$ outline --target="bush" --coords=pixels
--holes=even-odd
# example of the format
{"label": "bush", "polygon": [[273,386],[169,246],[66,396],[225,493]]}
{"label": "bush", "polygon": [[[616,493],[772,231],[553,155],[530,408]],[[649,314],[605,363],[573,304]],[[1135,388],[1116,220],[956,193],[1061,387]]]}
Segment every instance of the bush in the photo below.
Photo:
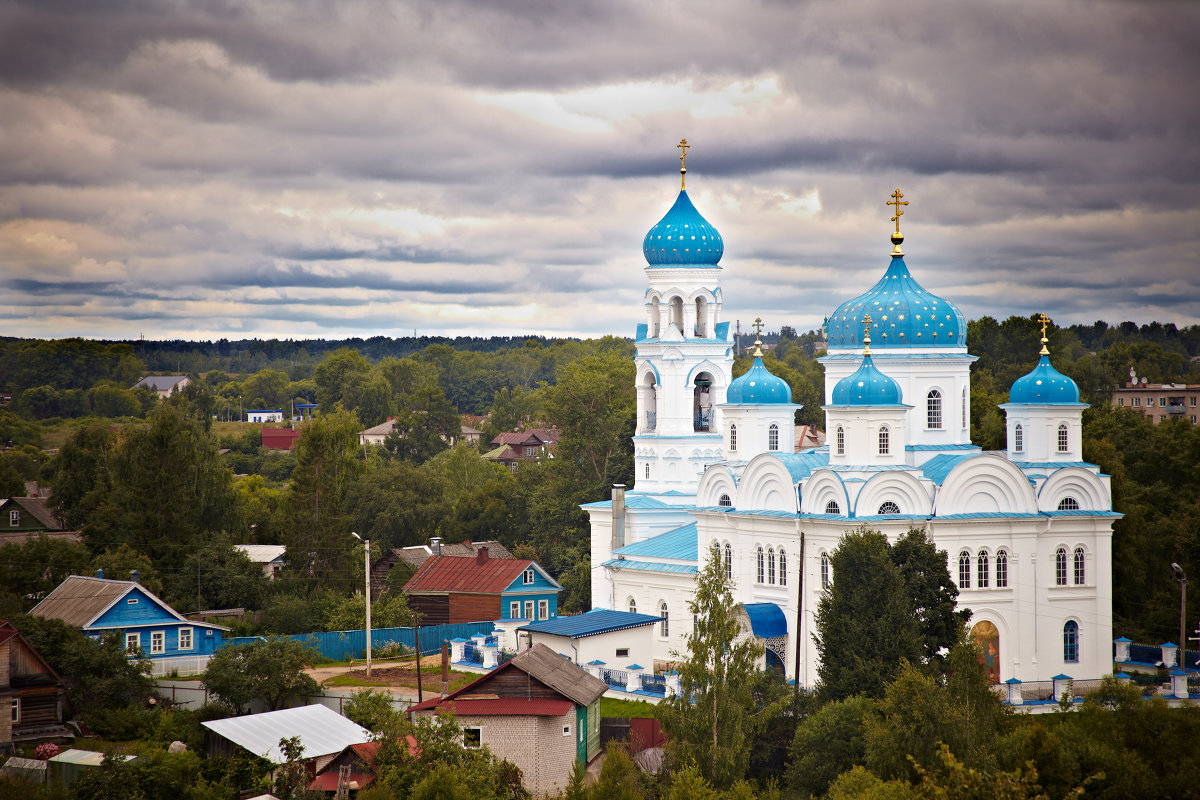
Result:
{"label": "bush", "polygon": [[94,709],[84,715],[84,720],[95,733],[103,738],[120,741],[127,741],[141,738],[147,730],[155,730],[157,712],[138,705],[131,705],[122,707]]}

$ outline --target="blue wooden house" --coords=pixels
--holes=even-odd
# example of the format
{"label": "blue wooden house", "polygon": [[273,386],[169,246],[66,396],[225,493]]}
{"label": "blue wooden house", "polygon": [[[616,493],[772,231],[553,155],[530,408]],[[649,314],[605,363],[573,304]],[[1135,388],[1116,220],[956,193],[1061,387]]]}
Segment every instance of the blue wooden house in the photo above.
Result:
{"label": "blue wooden house", "polygon": [[128,651],[137,651],[153,660],[191,656],[208,656],[221,646],[223,634],[230,629],[218,625],[188,620],[135,580],[126,581],[74,575],[69,577],[30,611],[36,616],[59,619],[96,638],[109,631],[121,631]]}
{"label": "blue wooden house", "polygon": [[419,614],[421,624],[441,624],[506,619],[548,620],[557,617],[557,598],[563,587],[535,562],[527,559],[490,559],[487,547],[481,547],[474,557],[436,556],[429,558],[407,582],[403,591],[408,595],[410,607]]}

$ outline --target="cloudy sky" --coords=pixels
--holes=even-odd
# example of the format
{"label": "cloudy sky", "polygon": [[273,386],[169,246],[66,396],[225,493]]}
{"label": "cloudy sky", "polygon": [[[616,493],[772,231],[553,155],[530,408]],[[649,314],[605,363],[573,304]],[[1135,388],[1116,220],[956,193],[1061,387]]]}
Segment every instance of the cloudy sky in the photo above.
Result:
{"label": "cloudy sky", "polygon": [[644,234],[672,204],[678,188],[678,140],[687,136],[689,195],[724,237],[725,318],[812,329],[838,304],[871,286],[888,264],[889,193],[899,186],[911,203],[903,220],[909,266],[922,284],[956,302],[968,316],[1048,313],[1059,323],[1125,320],[1200,324],[1200,4],[1163,2],[855,2],[572,0],[378,2],[258,0],[0,1],[0,335],[103,338],[324,337],[429,334],[631,335],[642,314]]}

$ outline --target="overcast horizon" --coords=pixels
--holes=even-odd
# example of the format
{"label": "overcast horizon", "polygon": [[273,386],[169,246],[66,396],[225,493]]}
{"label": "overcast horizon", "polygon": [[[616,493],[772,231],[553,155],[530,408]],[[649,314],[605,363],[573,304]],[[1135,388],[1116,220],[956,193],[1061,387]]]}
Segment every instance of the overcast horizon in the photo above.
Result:
{"label": "overcast horizon", "polygon": [[411,2],[0,1],[0,336],[123,339],[311,338],[520,335],[629,337],[644,317],[643,237],[673,203],[679,187],[678,140],[688,139],[688,193],[723,238],[724,319],[806,331],[884,274],[890,249],[888,196],[898,186],[910,203],[902,220],[908,267],[925,287],[953,301],[969,319],[1046,313],[1057,323],[1200,323],[1200,5],[1180,2],[781,3],[777,2]]}

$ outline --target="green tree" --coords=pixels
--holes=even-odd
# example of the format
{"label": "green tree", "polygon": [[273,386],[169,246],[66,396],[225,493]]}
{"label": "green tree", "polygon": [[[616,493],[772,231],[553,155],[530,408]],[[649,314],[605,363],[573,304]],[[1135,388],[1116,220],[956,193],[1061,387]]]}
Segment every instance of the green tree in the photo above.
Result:
{"label": "green tree", "polygon": [[316,385],[318,402],[323,412],[330,413],[339,401],[343,401],[350,388],[354,383],[364,380],[370,371],[370,363],[356,351],[344,348],[328,355],[314,370],[313,379]]}
{"label": "green tree", "polygon": [[799,723],[793,741],[788,776],[788,784],[803,796],[818,797],[825,795],[833,781],[841,774],[865,762],[866,750],[865,734],[867,722],[877,711],[877,702],[863,695],[859,695],[827,703]]}
{"label": "green tree", "polygon": [[658,706],[659,712],[676,763],[694,762],[714,786],[727,787],[746,775],[750,759],[750,747],[755,735],[775,708],[758,704],[752,690],[753,678],[763,651],[762,645],[743,631],[741,612],[732,597],[732,580],[726,576],[715,542],[709,549],[707,560],[697,579],[695,593],[688,607],[696,621],[693,633],[688,634],[686,660],[680,664],[681,694]]}
{"label": "green tree", "polygon": [[923,529],[911,529],[889,547],[890,556],[898,570],[906,593],[911,601],[922,640],[922,659],[924,663],[939,665],[943,659],[942,653],[954,647],[961,639],[963,627],[971,617],[970,609],[955,609],[959,590],[949,574],[947,552],[938,549]]}
{"label": "green tree", "polygon": [[315,693],[319,690],[317,683],[303,671],[312,664],[316,656],[314,652],[297,641],[283,637],[273,637],[240,644],[227,646],[217,651],[210,660],[204,673],[203,682],[208,690],[241,713],[254,700],[263,700],[271,711],[283,708],[291,700]]}
{"label": "green tree", "polygon": [[123,543],[106,550],[91,560],[88,570],[91,574],[98,574],[102,570],[106,578],[120,580],[132,580],[134,571],[138,573],[137,579],[140,584],[155,594],[163,594],[163,583],[149,557],[135,550],[127,544]]}
{"label": "green tree", "polygon": [[[818,602],[816,643],[820,661],[818,673],[818,695],[824,700],[838,700],[862,693],[879,698],[903,660],[919,661],[922,651],[921,634],[899,570],[891,560],[887,539],[879,532],[862,528],[846,535],[830,557],[834,582]],[[862,592],[863,585],[872,587],[870,592]]]}
{"label": "green tree", "polygon": [[[19,598],[42,599],[68,576],[85,573],[90,556],[86,548],[81,543],[39,536],[22,543],[9,543],[0,548],[0,594],[10,595],[15,600]],[[22,601],[18,600],[13,607],[18,607]]]}
{"label": "green tree", "polygon": [[365,689],[353,693],[343,709],[343,714],[356,723],[373,732],[381,732],[398,724],[402,718],[402,714],[393,708],[391,696],[385,692]]}

